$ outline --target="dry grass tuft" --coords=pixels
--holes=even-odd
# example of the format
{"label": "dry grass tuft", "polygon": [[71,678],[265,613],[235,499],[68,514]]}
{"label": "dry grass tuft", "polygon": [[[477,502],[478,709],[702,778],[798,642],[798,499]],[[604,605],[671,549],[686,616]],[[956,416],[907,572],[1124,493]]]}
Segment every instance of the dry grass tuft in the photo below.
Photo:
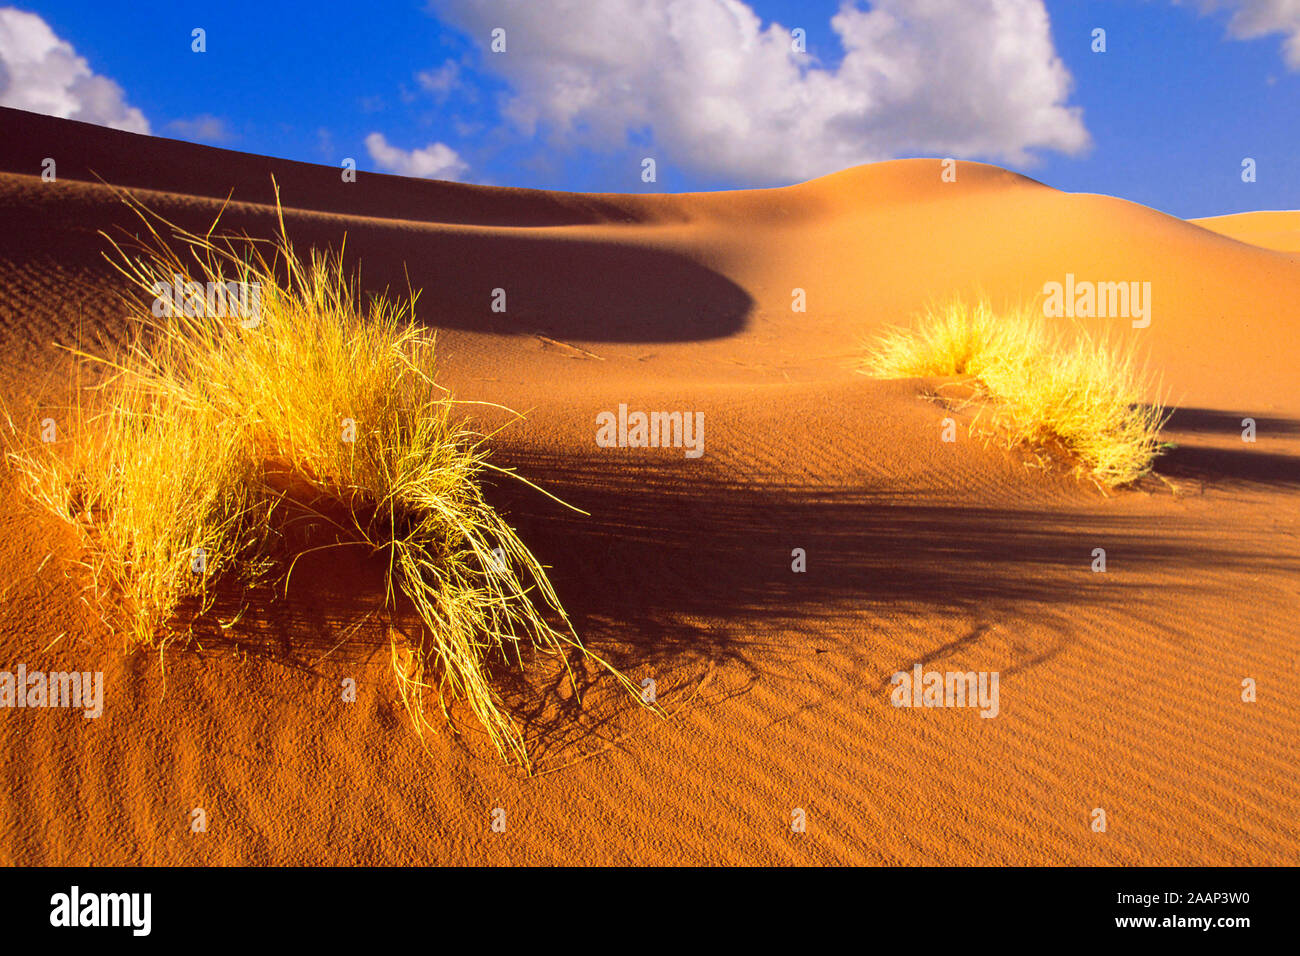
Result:
{"label": "dry grass tuft", "polygon": [[1008,446],[1022,445],[1041,448],[1059,443],[1075,458],[1076,470],[1106,489],[1127,485],[1148,474],[1164,446],[1159,434],[1169,415],[1161,400],[1145,405],[1144,398],[1158,393],[1158,384],[1136,361],[1133,349],[1106,339],[1095,339],[1077,327],[1071,333],[1049,328],[1043,317],[1030,307],[999,316],[985,300],[972,307],[958,301],[926,310],[911,328],[889,330],[878,340],[859,370],[878,377],[956,377],[973,390],[973,401],[982,405],[975,421],[986,436],[1004,439]]}
{"label": "dry grass tuft", "polygon": [[[402,302],[364,299],[336,253],[297,257],[281,224],[276,242],[215,238],[178,228],[128,200],[149,229],[142,254],[128,255],[114,242],[110,262],[155,305],[132,304],[136,333],[127,349],[99,356],[76,350],[79,389],[68,442],[44,445],[9,422],[9,462],[25,476],[33,496],[78,531],[105,618],[131,644],[163,649],[187,634],[180,607],[211,611],[217,584],[286,585],[298,553],[285,554],[287,524],[307,519],[331,528],[336,542],[319,547],[365,547],[386,565],[386,605],[414,607],[423,626],[418,638],[391,636],[393,664],[404,703],[418,732],[431,727],[427,714],[434,702],[446,717],[450,700],[465,700],[505,761],[529,764],[525,740],[487,676],[493,660],[523,669],[525,644],[559,656],[567,670],[570,650],[595,660],[634,693],[631,683],[580,644],[542,567],[481,492],[484,471],[509,474],[487,463],[483,436],[470,432],[456,416],[456,403],[434,380],[434,339],[414,319],[415,295]],[[153,298],[177,277],[247,295],[238,306],[191,302],[196,308],[169,309]],[[345,440],[347,419],[355,423],[354,441]],[[254,313],[252,289],[261,291]]]}

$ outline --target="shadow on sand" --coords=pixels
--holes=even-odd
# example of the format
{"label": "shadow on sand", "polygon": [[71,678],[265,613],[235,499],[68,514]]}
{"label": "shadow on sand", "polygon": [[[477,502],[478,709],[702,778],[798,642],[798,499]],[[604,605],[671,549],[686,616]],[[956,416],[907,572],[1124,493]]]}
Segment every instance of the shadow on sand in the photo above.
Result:
{"label": "shadow on sand", "polygon": [[[1194,525],[1152,527],[1148,518],[1098,506],[1081,512],[963,506],[958,500],[902,498],[859,489],[735,485],[715,480],[694,461],[630,468],[613,455],[579,460],[539,456],[520,448],[502,448],[495,460],[544,479],[546,490],[591,515],[576,514],[518,483],[499,480],[488,493],[545,566],[584,644],[633,677],[652,672],[663,683],[726,666],[746,676],[738,693],[764,677],[776,655],[764,635],[805,631],[822,615],[862,622],[859,630],[818,637],[853,652],[880,644],[874,627],[900,611],[939,612],[957,621],[1001,621],[1031,609],[1036,621],[1050,618],[1056,606],[1103,602],[1116,613],[1141,619],[1147,602],[1177,599],[1164,585],[1154,597],[1148,575],[1181,578],[1177,572],[1227,564],[1240,571],[1300,573],[1297,558],[1235,548]],[[288,598],[250,602],[259,610],[238,628],[240,649],[317,671],[322,660],[386,659],[388,626],[410,627],[410,614],[391,615],[383,606],[383,560],[344,548],[298,565]],[[614,746],[621,717],[637,709],[598,666],[576,666],[579,697],[565,691],[566,673],[555,661],[540,661],[523,678],[514,668],[497,668],[494,676],[539,760],[564,757],[596,745]],[[949,655],[982,636],[978,624],[959,636],[936,635],[915,659],[888,661],[876,677]],[[1125,576],[1091,574],[1092,548],[1099,546],[1142,574]],[[1048,660],[1067,645],[1042,647],[1014,667],[1023,670]],[[795,547],[807,553],[806,573],[790,569]],[[1059,631],[1068,643],[1069,621],[1062,619]]]}

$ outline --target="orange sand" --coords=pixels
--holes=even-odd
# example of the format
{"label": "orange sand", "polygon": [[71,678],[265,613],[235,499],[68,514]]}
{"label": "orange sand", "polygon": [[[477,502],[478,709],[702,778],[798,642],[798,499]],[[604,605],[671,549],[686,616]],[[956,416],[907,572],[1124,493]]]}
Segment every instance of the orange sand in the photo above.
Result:
{"label": "orange sand", "polygon": [[[1300,406],[1300,213],[1261,213],[1188,223],[1116,198],[1065,193],[988,165],[960,163],[957,183],[940,182],[938,161],[906,160],[858,168],[787,189],[669,196],[575,195],[362,176],[346,185],[335,170],[129,134],[0,109],[0,387],[10,408],[26,408],[64,364],[49,342],[126,334],[99,230],[132,225],[132,217],[96,178],[137,188],[145,202],[186,225],[207,224],[233,188],[226,226],[268,235],[274,224],[269,175],[280,181],[291,238],[301,245],[347,243],[370,286],[423,288],[418,316],[438,330],[443,381],[462,398],[502,403],[528,415],[497,438],[495,458],[592,514],[584,519],[523,488],[502,488],[500,502],[545,564],[585,643],[656,686],[670,721],[634,707],[593,672],[583,704],[542,681],[513,693],[541,772],[530,778],[496,763],[471,718],[420,746],[397,702],[385,649],[376,641],[336,642],[368,585],[345,568],[322,569],[312,589],[290,598],[291,637],[213,644],[169,655],[125,654],[84,604],[69,537],[2,480],[10,506],[0,512],[1,668],[104,670],[106,714],[95,721],[64,711],[0,711],[5,784],[0,805],[0,863],[763,863],[1268,864],[1300,862],[1300,713],[1295,692],[1300,601]],[[938,442],[941,408],[920,398],[924,382],[876,382],[851,371],[870,333],[939,298],[988,294],[996,305],[1028,300],[1069,272],[1082,279],[1151,281],[1154,321],[1139,331],[1122,319],[1091,322],[1138,339],[1177,405],[1161,481],[1112,496],[974,441]],[[999,670],[1001,715],[891,707],[888,678],[919,660],[930,670]],[[705,412],[706,453],[596,447],[595,415],[628,407]],[[59,182],[39,180],[42,157],[57,157]],[[191,808],[206,809],[208,832],[190,833]],[[1092,548],[1107,549],[1108,573],[1090,571]],[[807,573],[791,573],[791,549],[807,549]],[[1257,419],[1258,442],[1239,440],[1244,416]],[[488,309],[496,287],[508,290],[508,313]],[[340,702],[340,681],[353,676],[358,702]],[[1108,832],[1090,830],[1092,808],[1106,808]],[[1244,677],[1258,681],[1258,702],[1240,701]],[[807,811],[807,833],[791,832],[792,809]],[[807,313],[791,312],[792,289],[806,290]],[[506,832],[490,828],[496,807],[506,810]]]}

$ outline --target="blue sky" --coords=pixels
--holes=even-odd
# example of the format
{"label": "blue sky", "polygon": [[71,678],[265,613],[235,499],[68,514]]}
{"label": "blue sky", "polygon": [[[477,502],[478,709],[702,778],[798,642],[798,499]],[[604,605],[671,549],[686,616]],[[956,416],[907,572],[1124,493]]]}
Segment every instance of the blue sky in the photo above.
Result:
{"label": "blue sky", "polygon": [[[573,4],[540,0],[279,4],[272,2],[41,2],[0,11],[0,102],[112,124],[160,135],[329,165],[353,156],[361,169],[425,174],[496,184],[587,191],[675,191],[787,184],[858,162],[901,156],[952,156],[996,162],[1062,189],[1113,194],[1184,217],[1300,206],[1300,1],[1287,0],[886,0],[842,4],[839,0],[608,0]],[[51,53],[30,20],[13,20],[13,9],[37,15],[61,46]],[[487,49],[494,24],[506,29],[506,52]],[[191,52],[191,29],[205,29],[207,52]],[[791,50],[790,29],[806,30],[806,53]],[[1242,182],[1241,162],[1256,160],[1257,182]],[[1106,30],[1106,53],[1092,52],[1092,30]],[[644,157],[656,160],[656,182],[641,181]],[[89,73],[98,86],[67,80]]]}

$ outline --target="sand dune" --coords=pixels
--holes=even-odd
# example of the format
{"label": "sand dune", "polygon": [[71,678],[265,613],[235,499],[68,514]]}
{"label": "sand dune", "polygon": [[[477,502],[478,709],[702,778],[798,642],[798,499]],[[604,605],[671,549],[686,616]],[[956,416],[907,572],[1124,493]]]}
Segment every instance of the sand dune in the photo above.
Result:
{"label": "sand dune", "polygon": [[1253,245],[1285,252],[1300,252],[1300,213],[1293,211],[1261,211],[1257,212],[1189,220],[1203,227]]}
{"label": "sand dune", "polygon": [[[29,414],[63,364],[50,342],[126,335],[100,230],[133,229],[133,218],[96,174],[187,226],[209,223],[231,193],[223,224],[261,236],[274,229],[273,173],[297,244],[346,245],[370,288],[420,288],[419,318],[438,329],[443,381],[463,399],[500,403],[528,414],[497,437],[495,458],[591,514],[582,518],[523,488],[498,488],[498,501],[545,564],[583,639],[638,680],[652,678],[670,721],[636,709],[593,672],[581,705],[545,681],[511,690],[541,771],[532,779],[498,766],[471,721],[420,746],[396,701],[384,646],[365,632],[335,647],[363,595],[338,567],[289,599],[291,627],[157,658],[121,652],[82,601],[70,543],[4,479],[1,666],[105,671],[105,715],[95,721],[56,711],[0,713],[8,785],[0,807],[0,861],[34,863],[747,862],[1250,864],[1300,863],[1300,711],[1290,690],[1300,633],[1300,403],[1292,367],[1300,345],[1300,213],[1261,213],[1188,223],[1116,198],[1069,194],[991,166],[962,162],[951,184],[931,159],[878,163],[784,189],[665,196],[575,195],[408,180],[273,160],[0,109],[0,382],[6,403]],[[1091,329],[1138,340],[1176,405],[1161,480],[1112,496],[977,441],[939,442],[941,408],[922,399],[923,381],[877,382],[852,371],[869,335],[935,299],[986,294],[998,305],[1030,300],[1068,274],[1081,281],[1151,283],[1150,326],[1123,317],[1080,320]],[[920,661],[928,668],[1001,672],[1001,714],[891,707],[889,676]],[[595,416],[619,408],[703,411],[706,453],[596,446]],[[341,704],[337,687],[349,675],[362,688],[356,704]],[[189,832],[192,808],[207,810],[208,833]],[[42,157],[58,160],[58,182],[40,180]],[[791,549],[807,550],[807,573],[791,573]],[[1107,549],[1108,572],[1091,572],[1093,548]],[[1089,829],[1093,808],[1106,808],[1108,832]],[[1239,699],[1245,677],[1259,682],[1258,702]],[[792,809],[807,811],[807,833],[791,832]],[[1257,442],[1240,440],[1244,417],[1257,421]],[[506,289],[507,312],[489,308],[496,288]],[[493,833],[490,812],[500,807],[509,826]]]}

